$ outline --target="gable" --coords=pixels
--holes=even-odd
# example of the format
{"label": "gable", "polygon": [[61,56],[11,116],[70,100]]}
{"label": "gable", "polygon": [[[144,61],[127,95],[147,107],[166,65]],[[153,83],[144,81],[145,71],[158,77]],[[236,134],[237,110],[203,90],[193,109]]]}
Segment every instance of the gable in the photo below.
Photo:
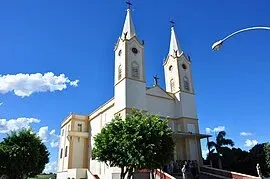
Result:
{"label": "gable", "polygon": [[160,87],[157,85],[151,88],[148,88],[146,92],[147,95],[150,95],[159,97],[166,98],[172,100],[173,100],[175,99],[164,90]]}

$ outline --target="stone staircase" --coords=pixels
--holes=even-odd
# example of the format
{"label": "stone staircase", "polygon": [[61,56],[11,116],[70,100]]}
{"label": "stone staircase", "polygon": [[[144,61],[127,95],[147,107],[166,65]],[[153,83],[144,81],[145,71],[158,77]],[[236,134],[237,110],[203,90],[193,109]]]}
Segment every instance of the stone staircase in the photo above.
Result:
{"label": "stone staircase", "polygon": [[257,177],[240,173],[224,170],[213,168],[205,166],[201,166],[203,167],[200,167],[200,179],[259,179],[261,178]]}

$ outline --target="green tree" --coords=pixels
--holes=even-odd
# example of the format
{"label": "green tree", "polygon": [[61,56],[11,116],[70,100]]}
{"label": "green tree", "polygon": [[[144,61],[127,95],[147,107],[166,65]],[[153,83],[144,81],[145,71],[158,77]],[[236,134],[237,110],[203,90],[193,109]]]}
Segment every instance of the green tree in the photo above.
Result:
{"label": "green tree", "polygon": [[268,144],[265,144],[264,148],[265,154],[266,163],[266,167],[268,170],[267,174],[268,173],[269,176],[270,174],[270,143],[266,143]]}
{"label": "green tree", "polygon": [[265,176],[269,176],[270,174],[269,159],[269,155],[270,151],[269,144],[265,143],[261,143],[263,144],[258,144],[253,147],[249,152],[249,158],[248,158],[251,162],[251,166],[253,169],[254,174],[257,174],[256,169],[257,162],[258,163],[259,163],[262,173]]}
{"label": "green tree", "polygon": [[45,166],[49,161],[49,153],[46,147],[42,142],[39,137],[35,134],[29,129],[24,129],[18,132],[12,131],[0,144],[6,148],[4,152],[4,156],[7,156],[7,160],[4,164],[5,172],[11,179],[24,178],[30,176],[34,176],[40,173],[44,170]]}
{"label": "green tree", "polygon": [[220,169],[222,169],[221,154],[222,156],[223,147],[228,146],[234,146],[234,142],[230,139],[226,139],[225,136],[226,136],[226,132],[224,131],[220,131],[216,137],[216,141],[211,141],[208,143],[208,147],[211,149],[215,149],[218,155],[218,164]]}
{"label": "green tree", "polygon": [[8,149],[8,147],[3,145],[0,143],[0,160],[1,158],[0,163],[0,177],[1,175],[6,173],[6,166],[8,157],[7,153]]}
{"label": "green tree", "polygon": [[92,153],[93,158],[101,162],[103,162],[112,167],[116,166],[121,168],[121,179],[122,179],[126,176],[127,172],[130,179],[134,172],[143,169],[148,169],[152,171],[162,166],[167,163],[172,159],[174,146],[171,129],[168,126],[167,120],[162,120],[158,116],[134,110],[130,114],[126,116],[125,120],[122,120],[120,116],[116,116],[112,121],[103,128],[99,134],[94,137],[94,147]]}

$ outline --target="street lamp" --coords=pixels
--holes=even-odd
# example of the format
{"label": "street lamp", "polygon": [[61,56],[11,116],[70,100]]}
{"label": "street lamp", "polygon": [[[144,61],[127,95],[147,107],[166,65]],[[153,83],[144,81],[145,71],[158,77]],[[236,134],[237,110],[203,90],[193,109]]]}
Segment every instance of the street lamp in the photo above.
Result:
{"label": "street lamp", "polygon": [[256,27],[251,27],[243,29],[237,31],[232,33],[224,38],[224,39],[217,41],[214,43],[213,42],[212,49],[213,50],[219,50],[222,46],[223,42],[229,38],[237,34],[245,31],[254,30],[270,30],[270,27],[267,27],[260,26]]}

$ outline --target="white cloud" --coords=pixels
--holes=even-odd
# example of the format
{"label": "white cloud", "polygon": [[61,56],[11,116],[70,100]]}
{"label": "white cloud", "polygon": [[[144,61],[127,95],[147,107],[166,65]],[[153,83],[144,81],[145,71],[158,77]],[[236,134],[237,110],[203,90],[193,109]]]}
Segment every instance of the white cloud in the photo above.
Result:
{"label": "white cloud", "polygon": [[39,133],[37,133],[40,138],[42,141],[43,142],[47,142],[48,136],[49,138],[48,131],[48,126],[43,126],[45,127],[41,127],[38,132]]}
{"label": "white cloud", "polygon": [[209,128],[207,128],[205,129],[207,134],[210,134],[211,133],[211,129]]}
{"label": "white cloud", "polygon": [[59,142],[54,140],[53,139],[50,143],[50,145],[53,149],[54,148],[59,146]]}
{"label": "white cloud", "polygon": [[24,128],[29,128],[30,126],[30,124],[34,123],[38,123],[41,121],[35,118],[31,118],[21,117],[21,118],[6,120],[8,119],[0,119],[0,133],[7,133],[14,130],[16,131]]}
{"label": "white cloud", "polygon": [[2,102],[0,102],[0,106],[1,106],[5,103]]}
{"label": "white cloud", "polygon": [[245,141],[245,145],[243,146],[248,147],[252,147],[256,145],[257,143],[258,145],[258,141],[256,140],[252,140],[248,139]]}
{"label": "white cloud", "polygon": [[76,81],[71,81],[69,84],[72,86],[77,87],[78,85],[79,80],[74,80]]}
{"label": "white cloud", "polygon": [[37,134],[44,143],[49,142],[51,147],[54,148],[54,147],[58,147],[59,141],[59,136],[54,133],[56,133],[55,129],[54,129],[50,131],[49,132],[49,128],[48,126],[44,126],[40,128]]}
{"label": "white cloud", "polygon": [[55,161],[51,162],[48,162],[50,163],[46,164],[45,168],[43,172],[46,173],[56,173],[57,171],[58,165],[57,167],[57,162]]}
{"label": "white cloud", "polygon": [[56,131],[55,130],[54,128],[52,131],[51,129],[50,135],[54,135]]}
{"label": "white cloud", "polygon": [[225,126],[219,126],[217,127],[216,127],[212,129],[210,128],[206,128],[205,130],[207,134],[213,133],[211,132],[217,133],[221,131],[225,131]]}
{"label": "white cloud", "polygon": [[41,92],[45,92],[62,91],[62,90],[67,88],[68,85],[72,86],[77,87],[78,85],[79,80],[71,81],[67,76],[66,78],[65,74],[61,74],[57,76],[53,74],[55,73],[49,72],[43,74],[39,73],[31,74],[25,74],[21,73],[13,75],[8,74],[6,75],[0,75],[0,93],[4,94],[10,92],[14,92],[15,95],[22,97],[27,97],[34,93]]}
{"label": "white cloud", "polygon": [[225,126],[219,126],[215,128],[214,127],[213,132],[215,132],[225,131]]}
{"label": "white cloud", "polygon": [[252,134],[248,132],[241,132],[240,135],[243,136],[251,136]]}

